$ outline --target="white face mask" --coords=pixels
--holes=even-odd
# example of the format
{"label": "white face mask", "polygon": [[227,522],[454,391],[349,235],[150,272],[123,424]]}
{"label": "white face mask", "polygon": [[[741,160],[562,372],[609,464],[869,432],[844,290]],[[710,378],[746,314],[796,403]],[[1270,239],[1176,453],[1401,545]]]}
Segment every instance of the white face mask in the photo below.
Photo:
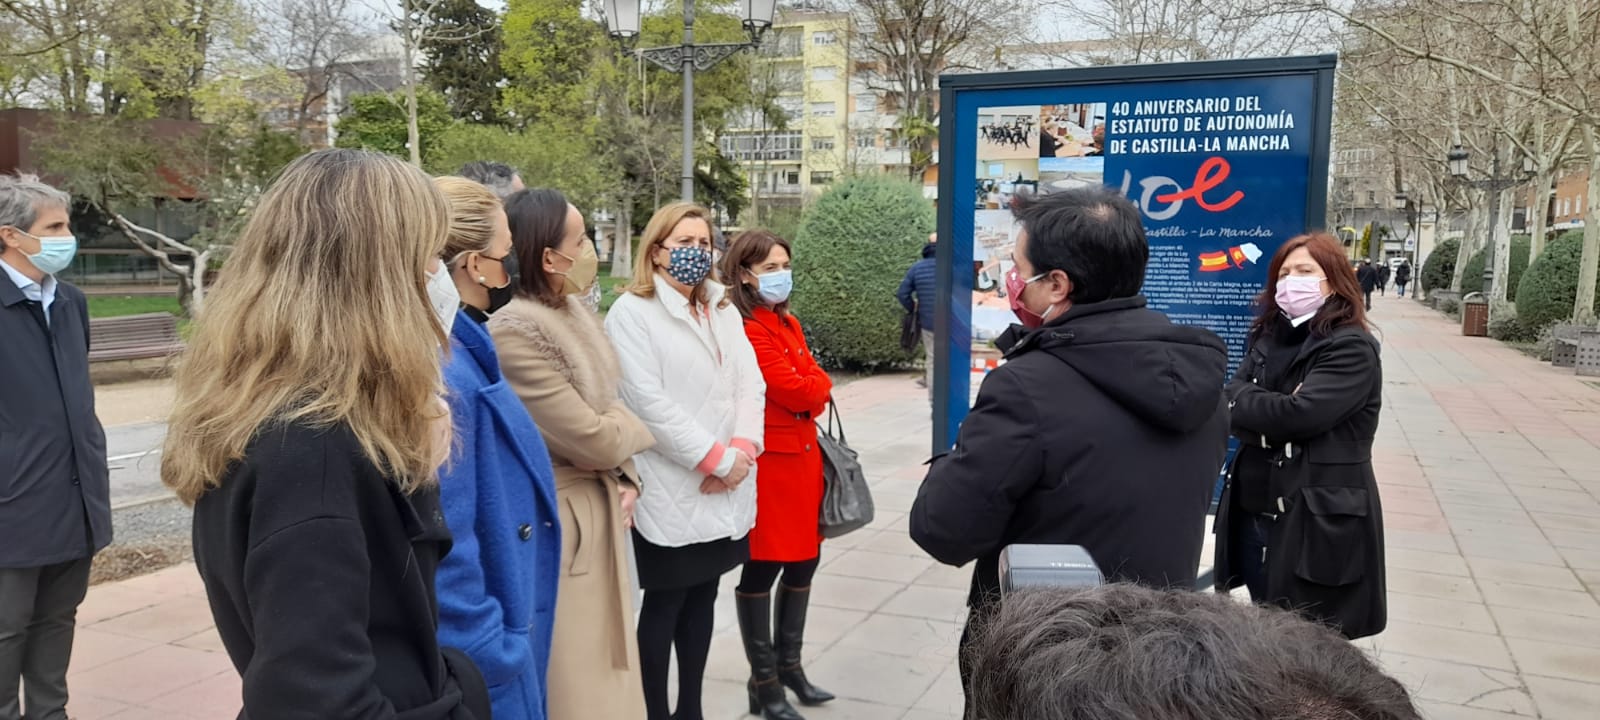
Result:
{"label": "white face mask", "polygon": [[460,304],[459,292],[445,264],[441,260],[438,272],[428,272],[426,287],[431,305],[446,335],[450,335]]}

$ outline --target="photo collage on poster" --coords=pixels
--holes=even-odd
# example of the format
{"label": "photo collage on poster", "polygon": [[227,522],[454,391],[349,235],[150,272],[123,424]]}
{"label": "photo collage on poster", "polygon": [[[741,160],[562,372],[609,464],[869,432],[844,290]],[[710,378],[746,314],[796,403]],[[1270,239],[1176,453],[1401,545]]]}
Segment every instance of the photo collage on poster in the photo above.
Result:
{"label": "photo collage on poster", "polygon": [[1043,194],[1104,183],[1103,151],[1107,112],[1105,103],[980,108],[974,203],[975,216],[973,253],[975,276],[971,318],[974,342],[990,342],[1015,321],[1004,287],[1005,273],[1011,269],[1011,252],[1018,231],[1009,208],[1014,196],[1026,194]]}

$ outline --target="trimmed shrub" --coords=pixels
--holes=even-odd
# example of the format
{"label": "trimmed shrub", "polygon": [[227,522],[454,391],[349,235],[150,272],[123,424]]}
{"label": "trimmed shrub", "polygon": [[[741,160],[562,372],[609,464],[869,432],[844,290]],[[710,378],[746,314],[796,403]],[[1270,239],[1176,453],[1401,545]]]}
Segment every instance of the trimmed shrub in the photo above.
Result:
{"label": "trimmed shrub", "polygon": [[1449,288],[1453,279],[1456,261],[1460,246],[1460,240],[1453,238],[1439,242],[1425,260],[1418,279],[1423,291]]}
{"label": "trimmed shrub", "polygon": [[[1517,296],[1518,313],[1524,323],[1536,332],[1571,317],[1576,296],[1578,274],[1582,248],[1581,231],[1568,231],[1553,239],[1522,276]],[[1596,296],[1600,299],[1600,288]]]}
{"label": "trimmed shrub", "polygon": [[[1529,236],[1517,235],[1511,238],[1511,255],[1508,273],[1510,280],[1506,288],[1508,301],[1515,302],[1520,282],[1529,264],[1529,258],[1531,251],[1531,240]],[[1493,246],[1490,245],[1474,254],[1469,260],[1463,274],[1461,290],[1463,296],[1469,293],[1487,291],[1483,275],[1486,268],[1493,258]]]}
{"label": "trimmed shrub", "polygon": [[1535,343],[1539,338],[1540,332],[1538,328],[1531,327],[1522,321],[1514,306],[1506,305],[1495,309],[1491,314],[1491,320],[1489,324],[1488,331],[1491,338],[1510,343]]}
{"label": "trimmed shrub", "polygon": [[793,242],[795,287],[792,296],[793,309],[807,330],[812,350],[823,365],[834,368],[869,369],[907,361],[910,357],[898,346],[902,311],[895,295],[905,271],[920,257],[920,251],[935,226],[935,212],[917,184],[885,176],[863,176],[835,183],[805,214]]}

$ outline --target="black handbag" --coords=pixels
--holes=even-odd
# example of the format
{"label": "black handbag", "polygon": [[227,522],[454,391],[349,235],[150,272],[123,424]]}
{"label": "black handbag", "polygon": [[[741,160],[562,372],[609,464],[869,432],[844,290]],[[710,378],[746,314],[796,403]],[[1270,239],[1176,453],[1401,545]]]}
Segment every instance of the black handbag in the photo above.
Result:
{"label": "black handbag", "polygon": [[856,452],[848,446],[836,406],[830,397],[828,423],[824,425],[819,423],[818,444],[823,453],[824,465],[824,494],[818,521],[824,538],[836,538],[866,526],[873,521],[875,511],[868,483]]}
{"label": "black handbag", "polygon": [[901,328],[900,345],[905,352],[910,353],[916,349],[921,340],[921,332],[920,319],[915,309],[906,313],[902,319]]}

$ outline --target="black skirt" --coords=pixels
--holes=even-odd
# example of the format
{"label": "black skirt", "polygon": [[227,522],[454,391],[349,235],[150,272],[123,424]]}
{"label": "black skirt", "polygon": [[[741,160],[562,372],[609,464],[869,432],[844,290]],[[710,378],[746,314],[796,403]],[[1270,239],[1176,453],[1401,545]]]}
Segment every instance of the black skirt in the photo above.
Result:
{"label": "black skirt", "polygon": [[687,588],[713,581],[749,560],[749,547],[748,536],[734,540],[726,538],[678,547],[667,547],[653,544],[635,529],[632,536],[640,586],[645,590],[667,590]]}

